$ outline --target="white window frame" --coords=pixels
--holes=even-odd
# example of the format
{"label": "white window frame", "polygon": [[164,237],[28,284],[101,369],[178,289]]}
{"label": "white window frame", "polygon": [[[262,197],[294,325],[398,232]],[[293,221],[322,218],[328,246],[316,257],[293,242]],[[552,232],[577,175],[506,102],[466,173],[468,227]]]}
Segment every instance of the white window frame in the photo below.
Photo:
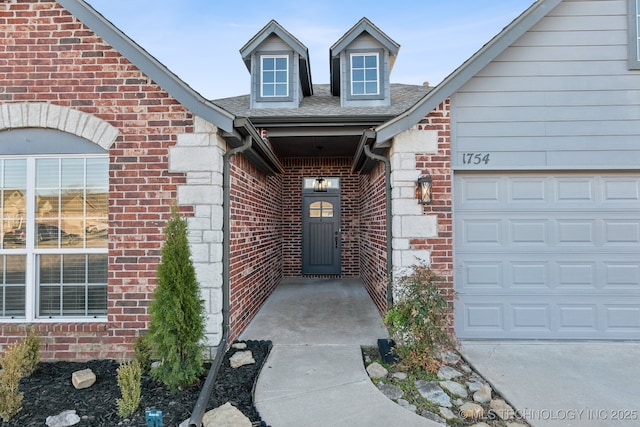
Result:
{"label": "white window frame", "polygon": [[[39,301],[39,284],[37,258],[43,254],[53,254],[57,255],[74,254],[89,255],[93,254],[108,255],[108,246],[104,248],[36,248],[35,239],[26,239],[25,248],[7,249],[0,249],[0,253],[4,255],[25,255],[26,259],[25,317],[0,317],[0,323],[79,323],[102,322],[107,321],[107,314],[102,315],[74,316],[62,316],[40,317],[38,313]],[[26,177],[27,181],[26,192],[26,236],[34,236],[36,224],[36,199],[35,195],[36,185],[36,160],[46,158],[78,158],[82,159],[97,158],[109,158],[104,154],[62,154],[58,155],[21,155],[16,157],[8,156],[0,156],[2,159],[22,158],[26,159]]]}
{"label": "white window frame", "polygon": [[[288,98],[290,91],[290,58],[288,54],[268,55],[260,55],[260,97],[265,99],[284,98]],[[284,95],[277,94],[276,88],[281,82],[274,81],[273,83],[267,83],[274,86],[274,95],[265,95],[264,90],[266,84],[264,80],[264,75],[265,71],[273,71],[275,74],[279,71],[285,71],[286,79],[285,85],[286,89],[286,94]],[[278,59],[286,59],[286,70],[280,70],[276,67],[272,70],[264,70],[264,59],[273,59],[276,64]]]}
{"label": "white window frame", "polygon": [[[350,93],[352,97],[365,97],[378,96],[381,94],[380,61],[380,54],[377,52],[359,52],[355,53],[350,53],[349,59],[350,87]],[[376,77],[375,81],[376,85],[376,93],[368,93],[366,90],[367,84],[372,81],[367,79],[361,80],[355,81],[353,77],[354,70],[353,61],[355,57],[364,57],[364,68],[361,69],[366,73],[367,68],[366,65],[366,57],[376,56],[376,64],[375,73]],[[364,83],[364,93],[354,93],[354,87],[355,83]]]}

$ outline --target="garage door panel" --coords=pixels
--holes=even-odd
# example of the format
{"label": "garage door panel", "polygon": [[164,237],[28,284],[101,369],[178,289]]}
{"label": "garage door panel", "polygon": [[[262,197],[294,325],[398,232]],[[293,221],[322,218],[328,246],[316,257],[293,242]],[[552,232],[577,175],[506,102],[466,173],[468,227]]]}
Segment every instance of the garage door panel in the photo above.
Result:
{"label": "garage door panel", "polygon": [[640,219],[636,220],[632,219],[617,220],[613,219],[603,219],[604,244],[608,245],[640,244]]}
{"label": "garage door panel", "polygon": [[456,334],[461,338],[640,339],[640,177],[629,173],[590,174],[586,173],[517,173],[495,176],[473,173],[464,173],[455,177],[454,245],[456,270],[454,274],[455,288],[458,293],[456,304]]}
{"label": "garage door panel", "polygon": [[475,292],[493,292],[499,289],[511,292],[556,293],[571,293],[575,292],[599,294],[617,293],[624,297],[640,295],[640,257],[628,254],[610,254],[605,257],[594,253],[571,254],[555,253],[551,256],[545,253],[531,253],[521,254],[514,252],[510,253],[461,254],[456,259],[456,272],[455,285],[458,293]]}
{"label": "garage door panel", "polygon": [[461,296],[460,301],[456,306],[455,315],[455,323],[456,331],[464,331],[463,335],[458,334],[459,338],[468,339],[480,338],[507,339],[511,338],[526,339],[601,339],[606,332],[606,339],[640,339],[640,308],[635,304],[614,303],[615,297],[574,297],[575,301],[570,303],[550,303],[545,295],[524,298],[516,296],[501,298],[499,302],[493,297],[475,297],[472,302]]}

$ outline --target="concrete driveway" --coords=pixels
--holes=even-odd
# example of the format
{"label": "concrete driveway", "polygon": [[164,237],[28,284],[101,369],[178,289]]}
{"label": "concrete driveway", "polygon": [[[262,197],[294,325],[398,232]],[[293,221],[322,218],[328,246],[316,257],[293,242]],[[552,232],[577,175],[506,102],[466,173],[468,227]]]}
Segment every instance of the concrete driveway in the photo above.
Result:
{"label": "concrete driveway", "polygon": [[516,418],[523,417],[534,427],[545,426],[621,426],[628,427],[640,425],[640,342],[550,342],[546,341],[512,342],[463,341],[461,351],[464,358],[497,389],[516,411]]}

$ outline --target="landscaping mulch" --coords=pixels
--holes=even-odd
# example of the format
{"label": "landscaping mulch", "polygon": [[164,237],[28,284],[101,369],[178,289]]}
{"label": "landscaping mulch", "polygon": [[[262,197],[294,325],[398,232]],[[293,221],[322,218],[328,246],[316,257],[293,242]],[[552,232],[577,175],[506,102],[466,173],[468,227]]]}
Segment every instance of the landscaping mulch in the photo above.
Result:
{"label": "landscaping mulch", "polygon": [[[176,426],[190,417],[206,377],[207,371],[196,385],[186,390],[171,394],[161,383],[156,382],[147,375],[143,376],[141,384],[142,400],[136,413],[125,419],[118,417],[116,401],[121,396],[117,381],[118,362],[111,360],[93,360],[85,362],[62,362],[40,363],[34,373],[29,377],[21,380],[20,389],[24,394],[22,410],[8,422],[0,422],[0,427],[43,427],[48,416],[56,415],[66,410],[75,410],[82,421],[75,426],[87,427],[145,426],[145,409],[157,409],[162,411],[163,426]],[[256,425],[261,425],[261,419],[253,404],[253,388],[271,347],[271,343],[267,341],[247,341],[247,350],[251,350],[256,363],[234,369],[229,366],[229,359],[237,350],[231,349],[226,353],[221,366],[207,406],[207,411],[229,402],[237,408]],[[89,368],[96,374],[97,379],[95,384],[86,389],[76,390],[71,383],[72,372]]]}

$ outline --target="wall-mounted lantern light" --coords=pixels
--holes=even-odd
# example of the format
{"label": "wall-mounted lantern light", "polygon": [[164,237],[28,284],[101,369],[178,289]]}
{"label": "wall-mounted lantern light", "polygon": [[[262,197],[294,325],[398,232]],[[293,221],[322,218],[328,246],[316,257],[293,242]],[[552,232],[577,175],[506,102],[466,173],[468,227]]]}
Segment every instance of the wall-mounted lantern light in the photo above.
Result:
{"label": "wall-mounted lantern light", "polygon": [[313,191],[316,192],[326,192],[327,190],[327,181],[323,178],[316,178],[316,179],[313,186]]}
{"label": "wall-mounted lantern light", "polygon": [[423,174],[418,178],[417,183],[417,188],[418,198],[419,204],[431,204],[433,200],[432,197],[432,177],[428,174]]}

